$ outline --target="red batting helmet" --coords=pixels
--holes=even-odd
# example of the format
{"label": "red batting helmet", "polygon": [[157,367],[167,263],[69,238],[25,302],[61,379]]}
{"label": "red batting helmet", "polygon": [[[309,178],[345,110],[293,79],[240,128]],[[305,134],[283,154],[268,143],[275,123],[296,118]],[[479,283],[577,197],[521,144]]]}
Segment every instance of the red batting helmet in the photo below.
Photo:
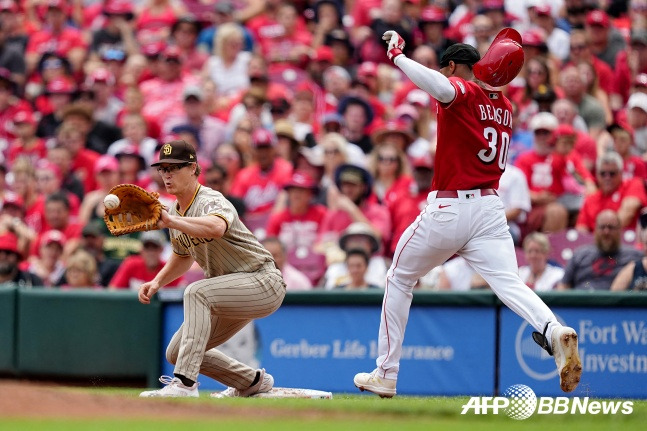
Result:
{"label": "red batting helmet", "polygon": [[521,35],[515,30],[511,28],[503,28],[497,35],[484,56],[473,67],[473,72],[476,78],[494,87],[498,87],[506,85],[514,79],[520,71],[524,62],[524,53],[521,45],[522,41]]}

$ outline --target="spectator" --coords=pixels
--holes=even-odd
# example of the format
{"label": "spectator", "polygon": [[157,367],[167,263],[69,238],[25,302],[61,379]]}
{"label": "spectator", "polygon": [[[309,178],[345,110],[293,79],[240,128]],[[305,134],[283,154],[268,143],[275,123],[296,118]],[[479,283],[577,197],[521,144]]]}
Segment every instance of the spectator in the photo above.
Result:
{"label": "spectator", "polygon": [[419,28],[422,33],[423,43],[433,48],[437,58],[441,58],[443,53],[450,46],[457,42],[445,37],[445,31],[448,25],[447,16],[444,10],[436,6],[427,6],[422,10],[420,18],[418,21]]}
{"label": "spectator", "polygon": [[274,128],[277,138],[277,152],[280,157],[290,162],[293,166],[295,165],[298,152],[301,143],[296,139],[293,125],[288,119],[280,119],[275,121]]}
{"label": "spectator", "polygon": [[525,85],[522,91],[517,91],[512,97],[512,101],[517,105],[519,120],[519,127],[523,129],[528,129],[531,120],[538,111],[538,104],[534,101],[533,97],[543,86],[547,89],[552,87],[551,71],[545,58],[541,57],[536,57],[527,61],[523,70]]}
{"label": "spectator", "polygon": [[576,66],[566,66],[560,73],[560,83],[566,99],[570,100],[577,106],[579,114],[584,120],[588,129],[588,133],[595,139],[599,136],[600,132],[606,128],[606,120],[604,108],[594,97],[588,94],[585,85],[584,79]]}
{"label": "spectator", "polygon": [[79,212],[79,220],[80,224],[85,225],[92,220],[102,220],[104,215],[105,208],[103,204],[103,200],[110,190],[115,186],[119,184],[119,163],[115,157],[108,155],[103,155],[96,162],[94,172],[99,188],[88,193],[85,197],[81,205]]}
{"label": "spectator", "polygon": [[75,130],[83,134],[85,139],[84,148],[100,154],[105,154],[112,143],[122,138],[122,132],[118,127],[93,118],[92,109],[82,105],[77,102],[65,107],[62,113],[62,118],[63,122],[72,125]]}
{"label": "spectator", "polygon": [[197,39],[203,25],[192,15],[184,15],[177,19],[171,29],[171,38],[181,52],[181,58],[184,69],[186,73],[194,74],[198,73],[203,69],[204,65],[208,58],[208,54],[197,48]]}
{"label": "spectator", "polygon": [[611,123],[613,119],[613,114],[611,108],[610,95],[605,90],[601,88],[600,81],[595,69],[592,64],[586,62],[582,62],[577,65],[577,67],[583,79],[585,89],[587,94],[594,97],[596,100],[602,107],[605,113],[605,120],[607,124]]}
{"label": "spectator", "polygon": [[373,143],[370,137],[366,132],[366,128],[373,122],[374,117],[374,113],[372,108],[368,102],[362,98],[354,96],[349,96],[340,100],[337,110],[339,114],[343,117],[343,124],[342,133],[349,142],[358,146],[366,154],[370,153],[373,148]]}
{"label": "spectator", "polygon": [[630,38],[630,44],[627,50],[621,52],[617,55],[614,69],[615,75],[613,79],[616,88],[616,92],[621,96],[621,100],[614,107],[617,109],[621,107],[623,103],[627,101],[630,96],[631,91],[630,86],[635,81],[639,74],[647,72],[647,30],[643,28],[637,28],[632,31]]}
{"label": "spectator", "polygon": [[125,183],[134,184],[146,188],[150,180],[146,175],[147,166],[145,160],[139,152],[138,148],[131,146],[124,146],[115,156],[119,164],[120,183]]}
{"label": "spectator", "polygon": [[267,236],[278,237],[287,253],[287,261],[294,267],[307,276],[312,284],[316,285],[325,271],[325,262],[323,256],[313,250],[316,240],[327,211],[326,207],[312,202],[318,188],[314,180],[305,173],[297,171],[293,173],[290,181],[284,187],[287,192],[287,208],[271,215],[267,224]]}
{"label": "spectator", "polygon": [[623,160],[622,180],[628,180],[632,178],[637,178],[643,181],[647,181],[647,167],[644,160],[640,156],[636,154],[638,152],[633,141],[633,131],[630,126],[624,123],[613,123],[607,129],[608,135],[606,135],[607,141],[610,140],[610,144],[602,144],[606,149],[614,151],[620,155]]}
{"label": "spectator", "polygon": [[566,124],[572,126],[575,130],[576,134],[575,151],[581,156],[583,164],[589,172],[593,172],[597,155],[596,141],[586,132],[586,125],[581,117],[577,114],[577,106],[572,102],[566,99],[559,99],[552,104],[551,111],[554,116],[558,119],[559,124]]}
{"label": "spectator", "polygon": [[248,68],[251,57],[251,53],[244,49],[244,32],[239,24],[232,22],[222,24],[218,29],[213,55],[206,61],[203,72],[203,77],[209,79],[215,83],[218,97],[224,97],[229,98],[248,88],[250,83],[249,79]]}
{"label": "spectator", "polygon": [[378,254],[380,247],[380,242],[374,231],[367,223],[355,222],[348,226],[344,231],[339,240],[338,247],[334,261],[328,265],[323,281],[325,289],[332,289],[338,285],[348,283],[350,279],[349,269],[345,257],[346,253],[350,251],[359,249],[364,251],[369,257],[368,267],[366,273],[366,281],[370,284],[383,288],[386,277],[387,263],[384,257]]}
{"label": "spectator", "polygon": [[42,287],[44,282],[36,275],[28,271],[24,271],[20,270],[19,265],[22,257],[17,247],[17,241],[16,236],[12,233],[0,234],[0,285],[5,284],[14,285],[20,287]]}
{"label": "spectator", "polygon": [[561,183],[562,173],[553,169],[553,161],[551,156],[554,151],[552,136],[553,131],[558,127],[557,119],[551,113],[540,113],[534,116],[530,124],[534,137],[532,150],[522,154],[517,158],[516,165],[524,172],[529,187],[532,206],[525,228],[528,232],[540,229],[545,232],[555,232],[565,229],[568,224],[568,210],[557,200],[564,190]]}
{"label": "spectator", "polygon": [[46,198],[53,193],[61,193],[66,196],[70,203],[70,211],[71,221],[77,221],[81,202],[75,194],[63,189],[62,184],[62,176],[59,167],[46,159],[41,159],[35,165],[36,192],[39,194],[39,198],[37,199],[35,211],[44,213],[44,206]]}
{"label": "spectator", "polygon": [[384,43],[381,38],[385,31],[390,30],[396,31],[405,41],[404,53],[409,56],[414,46],[412,32],[409,23],[404,19],[402,7],[402,2],[395,0],[382,0],[380,10],[380,12],[373,14],[373,18],[370,24],[371,34],[361,43],[357,43],[361,52],[360,56],[363,61],[370,61],[386,63],[387,59],[383,47]]}
{"label": "spectator", "polygon": [[45,212],[44,217],[45,221],[42,232],[32,246],[31,255],[36,254],[44,236],[44,232],[50,229],[59,230],[67,239],[64,247],[66,254],[75,249],[79,241],[82,228],[80,224],[71,221],[70,214],[70,203],[66,195],[62,191],[48,196],[45,203]]}
{"label": "spectator", "polygon": [[143,39],[148,38],[153,41],[156,40],[166,40],[170,35],[171,27],[177,20],[177,18],[185,14],[186,10],[182,2],[174,2],[170,0],[148,0],[139,2],[139,8],[136,9],[136,27],[139,38]]}
{"label": "spectator", "polygon": [[516,246],[521,245],[522,236],[521,227],[526,221],[528,215],[532,209],[531,204],[530,192],[528,187],[528,183],[522,170],[513,165],[507,165],[505,170],[500,179],[499,184],[498,193],[505,208],[505,214],[511,235]]}
{"label": "spectator", "polygon": [[7,69],[10,73],[10,79],[22,88],[24,86],[26,79],[26,66],[23,51],[18,48],[7,40],[9,35],[7,30],[7,26],[4,19],[0,23],[0,68]]}
{"label": "spectator", "polygon": [[630,127],[632,127],[634,131],[634,142],[643,158],[647,152],[647,94],[641,93],[635,93],[630,96],[626,106],[627,110],[627,119]]}
{"label": "spectator", "polygon": [[104,52],[113,49],[121,49],[126,51],[129,55],[133,55],[137,53],[137,43],[135,39],[134,29],[132,24],[134,19],[133,7],[130,1],[126,0],[106,0],[103,5],[102,12],[106,18],[102,29],[95,30],[92,34],[91,43],[89,48],[91,60],[99,60]]}
{"label": "spectator", "polygon": [[272,255],[277,267],[281,272],[286,285],[286,291],[307,291],[312,289],[313,285],[308,277],[303,273],[289,263],[286,258],[287,251],[285,245],[276,237],[270,236],[260,242]]}
{"label": "spectator", "polygon": [[391,144],[401,153],[407,153],[409,147],[414,141],[416,137],[414,135],[410,126],[407,122],[400,120],[389,120],[379,126],[377,126],[371,136],[371,138],[376,148],[387,144]]}
{"label": "spectator", "polygon": [[333,30],[343,28],[343,21],[342,21],[344,13],[342,2],[337,0],[317,0],[313,6],[314,17],[313,18],[314,24],[313,35],[313,39],[311,44],[312,48],[316,49],[320,47],[324,44],[326,35],[330,33]]}
{"label": "spectator", "polygon": [[9,162],[14,162],[18,156],[22,157],[26,157],[34,164],[40,159],[45,157],[47,151],[44,140],[36,136],[36,128],[38,122],[34,113],[30,111],[18,111],[13,118],[13,121],[16,139],[10,143],[7,158]]}
{"label": "spectator", "polygon": [[95,162],[100,156],[100,154],[85,147],[86,134],[73,123],[63,123],[57,132],[57,144],[66,148],[71,156],[71,164],[70,168],[74,173],[83,183],[83,193],[88,193],[96,188],[96,180],[93,175]]}
{"label": "spectator", "polygon": [[63,249],[66,239],[60,231],[56,230],[49,230],[41,237],[40,246],[37,255],[31,256],[29,260],[29,271],[37,275],[42,281],[44,287],[51,287],[56,285],[63,275],[65,271],[65,266],[63,260]]}
{"label": "spectator", "polygon": [[63,121],[63,113],[69,106],[77,90],[75,85],[67,78],[60,77],[53,80],[46,84],[45,94],[47,102],[50,107],[50,112],[43,116],[38,123],[37,136],[44,138],[49,138],[55,136],[56,132]]}
{"label": "spectator", "polygon": [[351,164],[346,164],[338,167],[335,173],[335,186],[328,187],[328,205],[329,209],[322,223],[319,242],[324,250],[328,248],[326,244],[336,244],[344,230],[353,222],[360,222],[367,223],[386,246],[391,238],[391,223],[389,211],[385,206],[370,201],[373,179],[369,172],[362,168]]}
{"label": "spectator", "polygon": [[144,105],[142,109],[142,114],[147,117],[150,116],[157,118],[160,124],[164,124],[167,119],[173,116],[177,116],[182,115],[182,93],[187,86],[197,83],[197,78],[190,75],[183,75],[181,63],[181,54],[179,50],[176,46],[170,45],[163,50],[160,56],[159,71],[158,76],[141,83],[140,88],[144,97]]}
{"label": "spectator", "polygon": [[556,25],[555,19],[552,13],[552,9],[550,4],[541,4],[534,7],[534,11],[536,18],[536,24],[546,33],[547,37],[546,43],[550,52],[562,61],[565,61],[569,55],[569,33]]}
{"label": "spectator", "polygon": [[[222,0],[215,3],[214,15],[212,14],[212,25],[205,28],[201,31],[197,42],[198,48],[209,54],[214,51],[214,42],[217,37],[217,30],[221,28],[227,23],[236,23],[234,16],[236,12],[232,1],[228,0]],[[240,26],[243,32],[244,44],[245,51],[252,51],[254,43],[253,37],[250,32],[246,27]]]}
{"label": "spectator", "polygon": [[[64,0],[50,0],[47,6],[47,10],[45,16],[45,24],[42,30],[36,32],[29,38],[29,42],[26,48],[25,58],[27,67],[27,73],[30,74],[35,70],[38,60],[42,54],[48,51],[54,51],[58,54],[68,58],[72,67],[75,72],[82,70],[83,63],[86,57],[87,51],[87,47],[79,30],[78,30],[67,23],[68,16],[66,12],[67,6]],[[28,7],[35,7],[31,5]]]}
{"label": "spectator", "polygon": [[231,194],[242,199],[245,203],[247,210],[245,223],[253,232],[262,228],[256,235],[262,237],[273,206],[281,189],[289,180],[292,174],[292,164],[276,156],[276,136],[265,129],[256,129],[252,135],[255,159],[254,163],[238,172],[232,185]]}
{"label": "spectator", "polygon": [[91,72],[84,83],[84,88],[90,91],[90,104],[93,109],[93,117],[97,124],[106,125],[115,133],[114,128],[117,124],[117,118],[119,113],[123,110],[124,104],[116,94],[117,86],[117,82],[113,73],[105,67],[99,67]]}
{"label": "spectator", "polygon": [[40,232],[43,230],[43,215],[38,206],[39,196],[36,190],[35,167],[26,159],[19,158],[12,166],[10,173],[12,180],[11,189],[19,197],[24,209],[24,221],[33,231]]}
{"label": "spectator", "polygon": [[82,249],[76,249],[69,257],[66,261],[64,277],[65,277],[61,288],[64,289],[89,288],[101,288],[98,284],[98,277],[97,264],[93,256],[89,253]]}
{"label": "spectator", "polygon": [[624,39],[620,32],[611,24],[610,19],[606,12],[602,10],[592,10],[586,15],[585,30],[591,43],[592,52],[611,67],[614,67],[618,53],[624,49],[626,44]]}
{"label": "spectator", "polygon": [[121,259],[114,259],[107,256],[104,247],[105,237],[108,233],[103,220],[96,219],[87,223],[83,228],[80,243],[80,247],[93,256],[98,265],[99,283],[103,287],[107,287],[110,281],[118,269],[121,263]]}
{"label": "spectator", "polygon": [[[582,290],[609,290],[614,279],[621,269],[630,262],[641,258],[641,253],[637,250],[630,248],[621,245],[621,226],[620,219],[617,213],[610,209],[605,209],[599,213],[595,219],[595,229],[594,234],[595,244],[583,246],[575,250],[573,256],[566,266],[564,277],[558,285],[559,290],[573,289]],[[619,177],[620,164],[617,171]]]}
{"label": "spectator", "polygon": [[[159,230],[143,232],[140,237],[141,243],[141,250],[139,254],[127,257],[121,264],[108,285],[110,289],[126,289],[137,290],[142,283],[150,281],[154,278],[163,267],[166,262],[162,258],[162,254],[168,242],[164,233]],[[182,281],[181,277],[166,285],[165,287],[178,287]]]}
{"label": "spectator", "polygon": [[[400,237],[406,229],[415,219],[427,204],[427,196],[432,190],[432,182],[434,170],[434,161],[432,155],[428,154],[426,156],[414,158],[412,161],[414,182],[402,200],[395,202],[389,209],[391,216],[393,231],[393,236],[390,242],[388,252],[388,256],[392,256],[394,252]],[[509,165],[505,170],[509,169]]]}
{"label": "spectator", "polygon": [[76,195],[79,199],[83,199],[84,195],[84,185],[73,168],[72,154],[68,148],[61,145],[57,145],[47,150],[47,160],[57,166],[60,172],[62,179],[62,188]]}
{"label": "spectator", "polygon": [[207,114],[205,107],[204,92],[199,86],[192,85],[185,88],[183,92],[183,110],[180,116],[169,118],[164,125],[163,132],[169,132],[180,126],[190,126],[197,129],[200,145],[197,149],[198,156],[202,160],[208,160],[212,159],[217,147],[224,142],[226,133],[226,124],[222,121]]}
{"label": "spectator", "polygon": [[140,113],[128,113],[123,115],[121,123],[122,123],[123,138],[114,142],[108,147],[107,155],[115,156],[128,148],[136,148],[144,159],[147,165],[151,164],[156,153],[158,142],[147,134],[147,124],[145,119]]}
{"label": "spectator", "polygon": [[593,54],[591,50],[591,42],[585,30],[575,29],[570,33],[569,55],[570,63],[577,65],[581,63],[587,63],[593,66],[601,88],[610,96],[617,91],[616,85],[620,84],[614,76],[614,72],[611,66]]}
{"label": "spectator", "polygon": [[405,154],[400,145],[384,139],[382,144],[374,149],[369,158],[369,170],[374,179],[371,198],[387,207],[392,216],[394,213],[394,207],[402,203],[403,199],[410,194],[410,190],[414,182],[410,174],[410,164]]}
{"label": "spectator", "polygon": [[551,265],[548,261],[548,257],[550,253],[550,243],[548,238],[545,234],[538,232],[532,232],[523,240],[523,246],[525,257],[527,264],[519,268],[519,275],[521,279],[527,286],[536,291],[549,291],[555,289],[557,283],[561,281],[564,275],[564,269],[557,266]]}
{"label": "spectator", "polygon": [[264,37],[264,34],[260,34],[259,42],[263,56],[270,62],[270,66],[269,70],[272,72],[280,72],[286,69],[292,69],[301,67],[308,58],[308,55],[312,41],[312,34],[303,27],[300,17],[294,4],[285,1],[278,6],[276,16],[277,23],[282,27],[282,31],[276,33],[270,38]]}
{"label": "spectator", "polygon": [[5,191],[0,212],[0,232],[10,232],[16,235],[17,239],[17,246],[21,255],[28,256],[31,243],[36,237],[38,233],[25,223],[25,213],[24,202],[20,196],[10,191]]}
{"label": "spectator", "polygon": [[345,262],[348,269],[349,281],[335,286],[336,289],[353,290],[362,290],[372,288],[380,288],[377,285],[369,283],[366,279],[367,272],[369,261],[369,256],[364,249],[351,249],[346,253]]}
{"label": "spectator", "polygon": [[623,267],[612,282],[611,287],[611,291],[622,291],[631,290],[636,291],[647,290],[647,216],[643,212],[640,219],[641,228],[640,235],[640,239],[643,251],[646,255],[628,263]]}
{"label": "spectator", "polygon": [[599,190],[586,197],[578,216],[575,228],[583,232],[592,232],[596,229],[597,219],[604,210],[613,210],[619,221],[619,226],[623,229],[636,229],[640,209],[647,205],[647,197],[642,180],[638,179],[623,180],[622,176],[623,162],[622,158],[615,152],[607,152],[598,158],[596,165],[596,173]]}
{"label": "spectator", "polygon": [[[243,168],[243,157],[240,151],[235,145],[228,143],[224,143],[218,147],[213,157],[214,164],[222,165],[226,171],[226,175],[223,189],[230,193],[231,185],[236,175]],[[246,133],[248,132],[241,131],[241,133]],[[251,136],[251,130],[249,134]]]}

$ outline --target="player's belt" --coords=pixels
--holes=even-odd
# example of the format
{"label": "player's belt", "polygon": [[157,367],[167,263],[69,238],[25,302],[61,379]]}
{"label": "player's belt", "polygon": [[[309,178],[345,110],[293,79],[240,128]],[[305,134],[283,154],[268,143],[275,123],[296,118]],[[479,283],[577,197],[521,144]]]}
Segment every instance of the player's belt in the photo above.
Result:
{"label": "player's belt", "polygon": [[[450,190],[452,191],[437,191],[437,193],[436,197],[439,198],[458,198],[459,196],[459,192],[455,190]],[[498,195],[497,191],[495,189],[489,188],[487,189],[481,189],[480,191],[480,196]]]}

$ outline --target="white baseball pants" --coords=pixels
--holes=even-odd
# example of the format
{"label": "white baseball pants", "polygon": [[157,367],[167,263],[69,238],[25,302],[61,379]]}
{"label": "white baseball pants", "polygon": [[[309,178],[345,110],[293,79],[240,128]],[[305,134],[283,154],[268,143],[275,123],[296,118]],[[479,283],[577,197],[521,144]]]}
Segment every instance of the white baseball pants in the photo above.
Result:
{"label": "white baseball pants", "polygon": [[501,301],[540,332],[544,330],[545,325],[551,321],[546,335],[550,341],[553,327],[559,324],[551,311],[535,293],[519,279],[516,256],[512,239],[507,226],[503,204],[497,195],[481,196],[481,190],[458,191],[458,198],[439,198],[436,191],[429,193],[426,207],[400,238],[394,256],[393,262],[387,274],[379,333],[377,367],[382,378],[397,379],[404,335],[415,285],[418,279],[435,267],[442,264],[454,254],[459,254],[483,277]]}

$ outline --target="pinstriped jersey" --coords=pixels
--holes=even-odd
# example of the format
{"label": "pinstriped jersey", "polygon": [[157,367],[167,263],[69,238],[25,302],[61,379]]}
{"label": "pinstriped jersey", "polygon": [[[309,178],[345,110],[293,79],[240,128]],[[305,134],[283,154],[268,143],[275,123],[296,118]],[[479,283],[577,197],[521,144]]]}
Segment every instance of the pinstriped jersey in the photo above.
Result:
{"label": "pinstriped jersey", "polygon": [[227,224],[226,233],[220,238],[199,238],[190,236],[176,229],[169,229],[173,251],[180,256],[192,256],[203,270],[206,278],[241,272],[254,272],[267,262],[274,262],[272,256],[240,220],[236,211],[230,202],[219,192],[207,187],[200,185],[189,206],[183,214],[179,212],[177,200],[173,204],[168,214],[186,217],[198,217],[210,215],[222,218]]}

